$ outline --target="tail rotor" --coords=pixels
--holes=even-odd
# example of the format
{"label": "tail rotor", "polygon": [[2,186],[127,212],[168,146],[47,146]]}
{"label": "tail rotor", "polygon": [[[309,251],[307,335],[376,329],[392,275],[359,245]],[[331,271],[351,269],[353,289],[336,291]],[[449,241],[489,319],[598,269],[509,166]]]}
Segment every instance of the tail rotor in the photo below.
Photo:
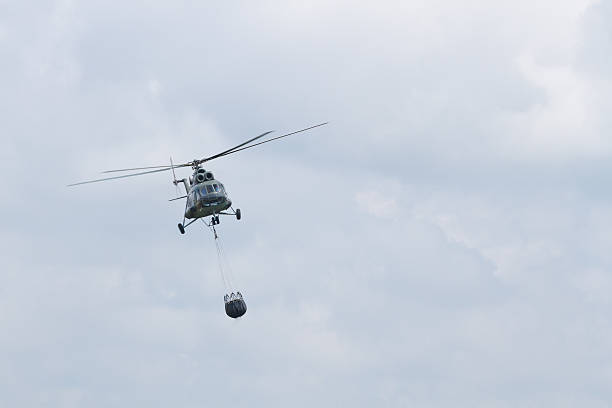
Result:
{"label": "tail rotor", "polygon": [[177,198],[179,195],[179,189],[178,185],[179,181],[176,178],[172,157],[170,155],[170,161],[173,179],[173,184],[174,184],[176,188],[176,192]]}

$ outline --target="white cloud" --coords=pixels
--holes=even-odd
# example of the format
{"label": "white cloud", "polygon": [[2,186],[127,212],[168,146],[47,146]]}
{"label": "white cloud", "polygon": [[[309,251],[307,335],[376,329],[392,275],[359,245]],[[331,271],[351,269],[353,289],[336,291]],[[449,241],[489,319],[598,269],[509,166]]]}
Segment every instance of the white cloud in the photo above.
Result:
{"label": "white cloud", "polygon": [[[196,406],[221,404],[315,406],[606,406],[611,371],[608,290],[610,280],[608,180],[609,74],[600,52],[606,46],[605,24],[612,16],[605,4],[579,0],[503,3],[476,1],[458,3],[440,0],[359,4],[345,2],[194,4],[126,4],[119,8],[107,2],[13,5],[1,19],[2,161],[0,308],[0,406]],[[223,315],[223,293],[210,232],[195,227],[181,237],[175,225],[182,219],[182,203],[165,201],[175,194],[168,174],[66,190],[64,184],[93,176],[106,168],[157,164],[203,157],[269,129],[281,132],[329,119],[328,127],[209,163],[245,217],[240,221],[223,219],[219,231],[250,311],[238,322]]]}

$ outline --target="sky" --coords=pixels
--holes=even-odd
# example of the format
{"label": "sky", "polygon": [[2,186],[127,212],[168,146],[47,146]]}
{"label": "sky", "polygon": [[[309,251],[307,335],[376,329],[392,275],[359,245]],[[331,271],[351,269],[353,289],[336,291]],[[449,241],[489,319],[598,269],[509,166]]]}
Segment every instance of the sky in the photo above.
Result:
{"label": "sky", "polygon": [[[0,197],[0,407],[196,407],[222,405],[317,407],[609,407],[612,403],[612,260],[609,235],[612,225],[610,183],[612,147],[612,2],[591,0],[491,1],[414,0],[369,2],[323,1],[196,2],[0,1],[0,174],[4,175]],[[224,184],[243,219],[222,218],[218,231],[237,287],[245,296],[249,312],[239,320],[227,318],[212,233],[196,223],[181,237],[176,226],[182,219],[183,206],[167,173],[68,188],[69,183],[98,177],[105,169],[184,162],[213,154],[271,129],[278,135],[328,120],[328,126],[211,162],[207,167]]]}

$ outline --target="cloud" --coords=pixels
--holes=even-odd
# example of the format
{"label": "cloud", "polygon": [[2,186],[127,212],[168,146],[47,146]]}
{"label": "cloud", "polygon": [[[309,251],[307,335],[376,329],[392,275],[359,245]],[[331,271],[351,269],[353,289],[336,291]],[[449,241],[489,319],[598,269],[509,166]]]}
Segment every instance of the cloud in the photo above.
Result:
{"label": "cloud", "polygon": [[[11,5],[0,20],[2,142],[0,169],[3,174],[0,291],[1,406],[197,406],[222,404],[316,406],[607,406],[611,362],[607,287],[610,273],[608,184],[609,76],[604,56],[609,8],[604,2],[569,1],[512,3],[423,1],[355,5],[345,2],[200,4],[127,4],[119,8],[104,2]],[[96,177],[100,170],[189,160],[220,151],[266,130],[289,131],[326,120],[332,123],[315,131],[208,163],[243,213],[241,222],[224,217],[218,231],[249,311],[237,322],[223,315],[223,290],[211,233],[197,224],[182,237],[177,230],[184,204],[165,201],[176,193],[166,173],[66,190],[65,183]]]}

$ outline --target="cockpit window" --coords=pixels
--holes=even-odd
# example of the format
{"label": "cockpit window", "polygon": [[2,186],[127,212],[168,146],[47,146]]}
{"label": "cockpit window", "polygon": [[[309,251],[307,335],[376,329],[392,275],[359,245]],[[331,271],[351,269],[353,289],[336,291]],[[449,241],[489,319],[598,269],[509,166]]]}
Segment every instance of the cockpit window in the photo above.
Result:
{"label": "cockpit window", "polygon": [[207,188],[208,193],[213,193],[214,190],[212,185],[206,185],[206,190]]}
{"label": "cockpit window", "polygon": [[204,187],[202,187],[200,191],[201,195],[201,196],[205,196],[207,194],[206,192],[206,188]]}
{"label": "cockpit window", "polygon": [[218,184],[214,184],[213,187],[214,185],[214,190],[217,192],[219,192],[219,188]]}

